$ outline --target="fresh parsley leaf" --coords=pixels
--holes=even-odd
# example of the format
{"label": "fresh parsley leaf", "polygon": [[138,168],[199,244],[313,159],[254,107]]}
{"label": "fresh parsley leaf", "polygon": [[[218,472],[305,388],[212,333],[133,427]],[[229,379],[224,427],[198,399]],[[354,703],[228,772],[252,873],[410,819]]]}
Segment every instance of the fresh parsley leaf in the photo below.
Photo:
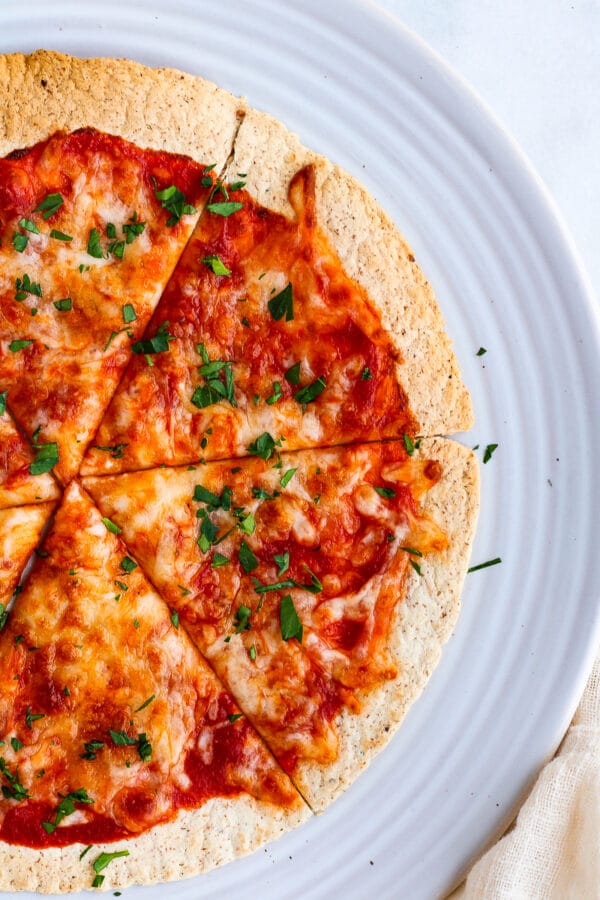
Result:
{"label": "fresh parsley leaf", "polygon": [[39,713],[32,713],[30,708],[28,705],[26,709],[25,721],[27,728],[32,729],[32,723],[37,720],[43,719],[45,716],[45,714]]}
{"label": "fresh parsley leaf", "polygon": [[497,442],[493,444],[488,444],[484,451],[483,460],[484,465],[491,459],[494,452],[498,446]]}
{"label": "fresh parsley leaf", "polygon": [[24,273],[22,278],[16,278],[15,283],[16,288],[15,299],[19,302],[25,300],[28,294],[34,295],[41,298],[43,296],[43,292],[40,283],[32,282],[28,274]]}
{"label": "fresh parsley leaf", "polygon": [[298,362],[294,364],[285,372],[284,377],[286,381],[291,384],[296,385],[300,385],[300,372],[301,364],[302,363]]}
{"label": "fresh parsley leaf", "polygon": [[131,345],[132,351],[138,355],[142,354],[149,355],[168,351],[170,342],[177,339],[168,332],[169,321],[165,321],[159,327],[155,335],[149,339],[144,339],[136,342]]}
{"label": "fresh parsley leaf", "polygon": [[251,629],[250,619],[251,615],[251,609],[244,605],[240,605],[236,613],[234,622],[236,634],[241,633],[242,631]]}
{"label": "fresh parsley leaf", "polygon": [[243,713],[239,713],[233,714],[229,714],[228,717],[229,722],[233,723],[243,717]]}
{"label": "fresh parsley leaf", "polygon": [[153,694],[145,700],[139,707],[134,710],[135,713],[139,712],[143,710],[152,703],[155,699],[155,694]]}
{"label": "fresh parsley leaf", "polygon": [[410,558],[409,562],[412,568],[416,571],[419,576],[422,576],[422,573],[420,565],[414,560]]}
{"label": "fresh parsley leaf", "polygon": [[280,446],[280,441],[276,442],[268,432],[264,432],[256,438],[256,440],[250,443],[247,448],[250,454],[255,455],[267,461],[272,455],[276,446]]}
{"label": "fresh parsley leaf", "polygon": [[95,760],[97,757],[97,751],[103,748],[106,744],[102,741],[96,740],[92,740],[92,741],[84,743],[84,753],[80,754],[80,758],[87,760]]}
{"label": "fresh parsley leaf", "polygon": [[1,785],[2,795],[7,799],[12,799],[20,801],[25,800],[31,797],[20,781],[17,767],[14,773],[10,771],[3,757],[0,757],[0,772],[6,779],[9,785]]}
{"label": "fresh parsley leaf", "polygon": [[129,445],[126,443],[116,445],[108,446],[104,446],[94,445],[93,448],[104,452],[109,452],[112,458],[117,459],[123,458],[124,453],[124,449]]}
{"label": "fresh parsley leaf", "polygon": [[174,628],[177,630],[179,629],[179,616],[177,612],[175,611],[171,611],[171,614],[170,619],[172,623]]}
{"label": "fresh parsley leaf", "polygon": [[17,352],[28,347],[34,343],[34,339],[23,339],[21,340],[13,340],[9,345],[9,351],[13,352]]}
{"label": "fresh parsley leaf", "polygon": [[224,566],[230,564],[230,559],[227,557],[217,552],[216,551],[213,555],[211,562],[211,567],[216,568]]}
{"label": "fresh parsley leaf", "polygon": [[278,566],[277,577],[279,577],[283,574],[289,569],[290,559],[290,555],[289,551],[286,551],[282,554],[274,554],[273,558],[276,565]]}
{"label": "fresh parsley leaf", "polygon": [[120,565],[124,572],[129,574],[138,567],[137,563],[132,559],[128,556],[125,556],[121,561]]}
{"label": "fresh parsley leaf", "polygon": [[64,203],[63,196],[59,193],[50,193],[42,200],[34,210],[34,212],[42,212],[42,218],[46,220],[56,213]]}
{"label": "fresh parsley leaf", "polygon": [[29,471],[31,475],[39,475],[50,471],[59,461],[59,453],[58,444],[54,442],[44,444],[39,442],[38,439],[40,428],[38,427],[32,437],[32,442],[35,453],[34,459],[29,466]]}
{"label": "fresh parsley leaf", "polygon": [[12,244],[15,250],[20,253],[24,252],[27,246],[29,239],[27,235],[18,232],[14,232],[12,240]]}
{"label": "fresh parsley leaf", "polygon": [[279,321],[285,316],[285,321],[290,321],[294,319],[293,306],[293,292],[291,282],[288,282],[287,286],[280,292],[268,301],[268,308],[274,320]]}
{"label": "fresh parsley leaf", "polygon": [[69,296],[68,298],[64,298],[53,302],[54,307],[59,311],[71,311],[72,307],[72,300]]}
{"label": "fresh parsley leaf", "polygon": [[135,746],[137,743],[136,739],[132,738],[127,735],[125,731],[121,731],[117,732],[112,730],[108,730],[114,745],[117,746]]}
{"label": "fresh parsley leaf", "polygon": [[373,376],[368,366],[365,366],[361,373],[361,380],[365,381],[367,380],[371,380]]}
{"label": "fresh parsley leaf", "polygon": [[239,202],[229,201],[230,202],[209,203],[206,208],[210,212],[224,217],[228,217],[243,207],[243,203]]}
{"label": "fresh parsley leaf", "polygon": [[259,565],[259,561],[246,541],[242,540],[239,548],[238,555],[239,560],[245,573],[248,574],[252,571]]}
{"label": "fresh parsley leaf", "polygon": [[98,229],[94,228],[90,232],[87,247],[87,253],[94,258],[102,259],[104,255],[100,242],[100,233]]}
{"label": "fresh parsley leaf", "polygon": [[132,304],[125,304],[122,309],[123,320],[126,325],[138,319],[134,308]]}
{"label": "fresh parsley leaf", "polygon": [[16,737],[12,737],[10,741],[13,751],[16,752],[20,750],[24,746],[22,742],[17,738]]}
{"label": "fresh parsley leaf", "polygon": [[95,801],[89,797],[85,788],[81,788],[62,797],[61,801],[56,810],[54,822],[42,822],[42,826],[48,834],[52,834],[56,828],[65,817],[74,813],[76,803],[85,804],[91,804]]}
{"label": "fresh parsley leaf", "polygon": [[302,388],[294,394],[294,399],[300,404],[304,405],[315,400],[324,390],[326,386],[326,381],[324,376],[319,376],[314,382]]}
{"label": "fresh parsley leaf", "polygon": [[289,483],[297,471],[297,467],[286,470],[280,479],[281,486],[285,488]]}
{"label": "fresh parsley leaf", "polygon": [[166,223],[167,227],[172,227],[178,223],[183,215],[192,215],[197,212],[196,208],[192,205],[186,202],[185,196],[174,184],[162,190],[155,190],[155,196],[161,203],[162,208],[171,214]]}
{"label": "fresh parsley leaf", "polygon": [[122,230],[126,237],[126,243],[130,244],[134,241],[136,237],[142,234],[146,225],[146,221],[142,222],[138,220],[137,212],[134,212],[126,224],[122,226]]}
{"label": "fresh parsley leaf", "polygon": [[106,868],[110,862],[117,858],[130,856],[128,850],[119,851],[110,853],[103,852],[97,857],[93,864],[94,871],[98,874]]}
{"label": "fresh parsley leaf", "polygon": [[137,742],[138,746],[138,753],[142,761],[146,762],[150,761],[152,754],[152,748],[151,744],[147,738],[146,733],[139,733]]}
{"label": "fresh parsley leaf", "polygon": [[374,491],[382,497],[387,498],[392,498],[396,496],[396,491],[393,489],[384,487],[374,486]]}
{"label": "fresh parsley leaf", "polygon": [[108,531],[116,535],[120,534],[122,530],[119,526],[115,524],[112,520],[106,517],[102,517],[102,521]]}
{"label": "fresh parsley leaf", "polygon": [[415,444],[409,435],[405,433],[403,436],[403,440],[406,452],[407,452],[408,456],[413,456],[415,449]]}
{"label": "fresh parsley leaf", "polygon": [[487,353],[487,352],[486,348],[482,347],[480,347],[476,354],[477,356],[481,356]]}
{"label": "fresh parsley leaf", "polygon": [[65,233],[58,230],[52,229],[50,232],[50,238],[56,239],[61,241],[68,242],[72,241],[73,237]]}
{"label": "fresh parsley leaf", "polygon": [[7,390],[4,390],[6,391],[0,393],[0,415],[4,415],[6,408],[7,394]]}
{"label": "fresh parsley leaf", "polygon": [[254,516],[252,513],[248,513],[241,517],[238,523],[238,527],[245,533],[250,535],[254,533],[256,525]]}
{"label": "fresh parsley leaf", "polygon": [[468,573],[474,572],[485,568],[499,564],[502,562],[502,559],[499,557],[487,561],[483,563],[473,566],[467,569]]}
{"label": "fresh parsley leaf", "polygon": [[200,261],[216,275],[221,276],[231,276],[231,270],[226,266],[218,255],[214,254],[202,258]]}
{"label": "fresh parsley leaf", "polygon": [[418,557],[422,557],[423,556],[422,552],[417,549],[408,547],[403,545],[400,549],[410,554],[414,555]]}
{"label": "fresh parsley leaf", "polygon": [[256,657],[256,648],[254,644],[252,644],[249,649],[248,652],[249,658],[253,661],[255,661]]}
{"label": "fresh parsley leaf", "polygon": [[281,598],[280,605],[280,625],[282,638],[285,642],[295,637],[301,644],[303,635],[303,627],[293,603],[292,596],[288,594]]}

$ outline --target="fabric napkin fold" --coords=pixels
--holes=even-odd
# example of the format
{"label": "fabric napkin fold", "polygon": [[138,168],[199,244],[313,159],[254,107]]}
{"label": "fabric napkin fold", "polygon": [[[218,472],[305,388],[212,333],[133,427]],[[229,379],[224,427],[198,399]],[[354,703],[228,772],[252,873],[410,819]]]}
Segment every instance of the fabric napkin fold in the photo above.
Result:
{"label": "fabric napkin fold", "polygon": [[572,723],[554,759],[545,766],[510,830],[473,866],[465,881],[448,900],[595,900],[600,897],[600,657],[598,657]]}

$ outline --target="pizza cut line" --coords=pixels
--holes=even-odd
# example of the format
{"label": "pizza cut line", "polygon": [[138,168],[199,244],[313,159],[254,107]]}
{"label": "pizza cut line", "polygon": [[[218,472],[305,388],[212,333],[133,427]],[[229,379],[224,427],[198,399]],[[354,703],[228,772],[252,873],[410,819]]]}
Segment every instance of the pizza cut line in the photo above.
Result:
{"label": "pizza cut line", "polygon": [[201,79],[118,60],[83,60],[43,51],[0,58],[1,83],[26,90],[34,116],[19,124],[18,108],[7,100],[0,122],[0,468],[0,567],[4,574],[0,613],[0,831],[1,887],[49,892],[184,878],[242,855],[325,809],[385,745],[429,678],[456,620],[478,509],[478,472],[473,453],[437,435],[470,428],[473,410],[431,289],[394,225],[355,180],[307,149],[277,121]]}

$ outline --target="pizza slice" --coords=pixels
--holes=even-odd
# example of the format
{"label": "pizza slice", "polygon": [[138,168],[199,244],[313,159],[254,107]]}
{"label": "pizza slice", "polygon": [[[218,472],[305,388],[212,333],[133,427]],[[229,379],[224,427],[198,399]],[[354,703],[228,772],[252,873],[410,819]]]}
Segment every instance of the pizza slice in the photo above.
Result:
{"label": "pizza slice", "polygon": [[5,625],[8,614],[7,609],[29,558],[38,544],[45,525],[56,503],[46,502],[0,510],[0,632]]}
{"label": "pizza slice", "polygon": [[[375,751],[381,748],[424,683],[455,620],[477,511],[477,469],[471,452],[449,442],[424,440],[419,450],[396,441],[262,456],[248,459],[85,479],[84,483],[104,513],[122,532],[127,545],[313,808],[322,809],[353,780]],[[369,710],[377,709],[377,725]]]}
{"label": "pizza slice", "polygon": [[198,216],[198,208],[207,195],[202,166],[188,158],[138,148],[118,137],[86,129],[71,134],[57,133],[28,150],[16,152],[0,160],[0,388],[8,391],[8,403],[17,421],[35,443],[55,446],[54,472],[65,484],[76,474],[83,454],[132,352],[141,354],[148,345],[154,353],[167,348],[171,337],[164,321],[146,341],[139,340]]}
{"label": "pizza slice", "polygon": [[58,496],[58,486],[48,471],[51,462],[46,459],[49,449],[40,447],[34,452],[16,427],[6,407],[6,392],[1,392],[0,397],[0,509],[13,506],[47,500]]}
{"label": "pizza slice", "polygon": [[249,111],[241,126],[228,170],[229,186],[217,180],[205,211],[154,315],[149,335],[167,319],[174,339],[161,357],[132,360],[83,464],[82,473],[96,474],[245,455],[259,436],[265,433],[288,449],[463,430],[472,422],[470,398],[462,382],[433,294],[412,254],[389,220],[357,183],[323,159],[305,150],[282,126],[272,135],[265,125],[271,121]]}
{"label": "pizza slice", "polygon": [[[177,878],[201,871],[247,852],[307,818],[307,808],[228,693],[218,681],[167,607],[152,589],[116,533],[118,529],[100,514],[75,481],[67,490],[43,550],[0,635],[0,732],[4,741],[0,761],[0,848],[2,889],[24,888],[49,892],[101,885],[105,877],[112,886]],[[117,859],[104,874],[105,862]]]}

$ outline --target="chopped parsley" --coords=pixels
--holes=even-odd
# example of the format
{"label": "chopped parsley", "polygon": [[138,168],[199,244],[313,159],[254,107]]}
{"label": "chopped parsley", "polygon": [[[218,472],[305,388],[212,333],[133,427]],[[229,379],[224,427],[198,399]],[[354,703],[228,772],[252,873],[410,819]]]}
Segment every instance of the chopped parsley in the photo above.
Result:
{"label": "chopped parsley", "polygon": [[300,373],[301,363],[297,362],[290,367],[284,374],[284,378],[289,383],[295,385],[300,385]]}
{"label": "chopped parsley", "polygon": [[192,215],[197,212],[196,208],[192,205],[186,202],[185,195],[174,185],[161,190],[155,190],[155,196],[160,202],[163,209],[170,213],[170,217],[167,219],[166,226],[171,227],[177,224],[183,215]]}
{"label": "chopped parsley", "polygon": [[229,722],[233,723],[243,717],[243,713],[239,713],[233,714],[229,714],[228,717]]}
{"label": "chopped parsley", "polygon": [[136,237],[142,234],[146,226],[146,222],[140,222],[138,219],[137,212],[134,212],[126,224],[122,226],[122,230],[126,238],[126,244],[130,244],[134,241]]}
{"label": "chopped parsley", "polygon": [[239,562],[247,575],[251,572],[259,565],[259,561],[246,541],[242,540],[240,546],[238,553]]}
{"label": "chopped parsley", "polygon": [[211,213],[219,215],[223,217],[228,217],[243,207],[243,202],[228,201],[228,202],[209,203],[206,208]]}
{"label": "chopped parsley", "polygon": [[476,354],[477,356],[481,356],[487,353],[487,352],[486,348],[482,347],[480,347]]}
{"label": "chopped parsley", "polygon": [[326,381],[324,376],[319,376],[314,382],[302,388],[294,394],[294,399],[303,406],[310,402],[314,401],[324,390],[326,386]]}
{"label": "chopped parsley", "polygon": [[232,366],[232,362],[219,360],[209,361],[203,345],[199,345],[204,349],[203,357],[205,361],[203,365],[199,367],[199,372],[206,380],[206,384],[196,387],[190,401],[198,408],[203,408],[227,399],[232,406],[237,406],[234,395],[234,386]]}
{"label": "chopped parsley", "polygon": [[383,487],[378,486],[374,486],[374,491],[382,497],[387,498],[392,498],[396,496],[396,492],[394,489]]}
{"label": "chopped parsley", "polygon": [[137,563],[132,559],[129,556],[125,556],[121,561],[120,565],[125,573],[129,574],[138,567]]}
{"label": "chopped parsley", "polygon": [[3,630],[7,622],[9,614],[9,610],[5,608],[4,604],[0,603],[0,631]]}
{"label": "chopped parsley", "polygon": [[106,517],[102,517],[102,521],[108,531],[116,535],[120,534],[122,530],[119,526],[115,524],[112,520]]}
{"label": "chopped parsley", "polygon": [[410,558],[409,562],[412,568],[416,571],[419,576],[422,576],[421,568],[419,564],[414,560]]}
{"label": "chopped parsley", "polygon": [[268,432],[263,432],[257,439],[249,444],[247,448],[251,455],[255,455],[267,461],[272,455],[276,447],[281,445],[281,441],[276,442]]}
{"label": "chopped parsley", "polygon": [[422,552],[417,549],[405,546],[401,546],[400,549],[410,554],[414,555],[418,557],[422,557],[423,556]]}
{"label": "chopped parsley", "polygon": [[285,642],[295,637],[301,644],[303,635],[303,627],[293,603],[292,596],[288,594],[281,598],[280,607],[280,625],[282,638]]}
{"label": "chopped parsley", "polygon": [[168,330],[169,322],[165,321],[159,327],[155,335],[151,338],[138,341],[132,344],[131,348],[134,353],[149,355],[168,351],[170,342],[176,339]]}
{"label": "chopped parsley", "polygon": [[9,345],[9,351],[13,352],[17,352],[28,347],[34,343],[34,339],[21,339],[19,340],[13,340]]}
{"label": "chopped parsley", "polygon": [[40,283],[32,282],[28,274],[24,273],[22,278],[16,278],[15,283],[16,288],[15,299],[16,301],[21,302],[26,299],[27,295],[34,295],[41,298],[43,296],[43,292]]}
{"label": "chopped parsley", "polygon": [[286,572],[289,568],[290,560],[290,556],[289,551],[286,551],[282,554],[274,554],[273,558],[276,565],[278,566],[277,577],[279,577]]}
{"label": "chopped parsley", "polygon": [[12,239],[12,243],[15,250],[20,253],[24,252],[27,246],[29,239],[27,235],[21,233],[15,232]]}
{"label": "chopped parsley", "polygon": [[96,740],[92,740],[92,741],[84,743],[84,753],[80,754],[80,758],[87,760],[95,760],[97,757],[97,751],[103,748],[105,745],[103,741]]}
{"label": "chopped parsley", "polygon": [[474,572],[492,566],[502,563],[502,559],[499,557],[487,561],[483,563],[473,566],[467,569],[468,573]]}
{"label": "chopped parsley", "polygon": [[254,644],[252,644],[249,649],[248,652],[249,658],[253,661],[255,661],[256,657],[256,649]]}
{"label": "chopped parsley", "polygon": [[179,617],[177,612],[175,611],[171,611],[171,614],[170,619],[175,629],[178,630],[179,626]]}
{"label": "chopped parsley", "polygon": [[52,834],[56,828],[65,817],[75,813],[75,803],[84,804],[92,804],[94,801],[89,796],[86,789],[81,788],[64,796],[59,794],[62,799],[56,810],[53,823],[42,821],[42,826],[47,834]]}
{"label": "chopped parsley", "polygon": [[72,300],[69,296],[69,298],[64,298],[57,301],[53,301],[54,307],[59,311],[72,311]]}
{"label": "chopped parsley", "polygon": [[27,728],[32,729],[32,723],[37,720],[43,719],[45,716],[45,714],[39,713],[32,713],[30,708],[31,707],[27,706],[26,711],[25,720]]}
{"label": "chopped parsley", "polygon": [[64,203],[63,196],[59,193],[50,193],[42,200],[34,210],[34,212],[42,212],[42,218],[46,220],[56,213]]}
{"label": "chopped parsley", "polygon": [[122,307],[122,314],[124,323],[128,324],[136,320],[137,316],[133,305],[128,303]]}
{"label": "chopped parsley", "polygon": [[122,443],[117,445],[106,446],[94,445],[93,448],[104,452],[109,452],[112,458],[117,459],[121,459],[124,454],[124,449],[129,445],[126,443]]}
{"label": "chopped parsley", "polygon": [[93,864],[93,867],[96,875],[92,883],[92,887],[100,887],[104,880],[104,876],[98,874],[102,871],[115,859],[129,856],[129,850],[123,850],[110,853],[102,852],[96,859]]}
{"label": "chopped parsley", "polygon": [[88,240],[87,249],[88,255],[98,259],[103,259],[104,255],[100,242],[100,231],[94,227],[90,232]]}
{"label": "chopped parsley", "polygon": [[50,232],[50,238],[66,242],[69,242],[73,240],[73,237],[65,233],[58,230],[52,229]]}
{"label": "chopped parsley", "polygon": [[415,449],[415,444],[410,435],[404,433],[403,438],[404,446],[408,456],[413,456]]}
{"label": "chopped parsley", "polygon": [[24,746],[22,742],[17,738],[16,737],[12,737],[10,741],[13,751],[16,752],[20,750]]}
{"label": "chopped parsley", "polygon": [[18,766],[12,774],[3,757],[0,757],[0,772],[6,779],[9,783],[1,786],[2,793],[5,799],[13,799],[19,801],[29,799],[30,795],[21,783],[19,777]]}
{"label": "chopped parsley", "polygon": [[485,448],[483,458],[483,463],[485,464],[491,459],[494,452],[498,446],[497,442],[492,444],[488,444]]}
{"label": "chopped parsley", "polygon": [[216,568],[224,566],[230,564],[230,559],[227,557],[215,551],[211,560],[211,567]]}
{"label": "chopped parsley", "polygon": [[371,380],[373,376],[368,366],[365,366],[361,373],[361,380],[365,381],[367,380]]}
{"label": "chopped parsley", "polygon": [[291,282],[288,282],[287,286],[280,292],[273,297],[268,302],[268,308],[274,320],[279,321],[285,316],[285,321],[290,321],[294,319],[293,306],[293,294]]}
{"label": "chopped parsley", "polygon": [[59,452],[57,442],[43,443],[39,443],[38,436],[39,438],[40,427],[38,427],[32,436],[32,443],[35,454],[34,460],[29,464],[29,471],[31,475],[39,475],[50,471],[59,461]]}
{"label": "chopped parsley", "polygon": [[297,467],[286,470],[280,479],[281,486],[285,488],[289,483],[297,471]]}
{"label": "chopped parsley", "polygon": [[236,634],[241,633],[242,631],[251,629],[250,619],[251,613],[251,609],[244,605],[240,605],[236,613],[234,622]]}
{"label": "chopped parsley", "polygon": [[6,410],[7,390],[4,390],[6,391],[0,393],[0,415],[4,415],[4,414]]}
{"label": "chopped parsley", "polygon": [[153,694],[145,700],[139,707],[134,710],[135,713],[139,712],[143,710],[151,704],[155,699],[155,694]]}
{"label": "chopped parsley", "polygon": [[231,270],[226,266],[218,255],[214,254],[202,258],[201,262],[217,276],[231,276]]}
{"label": "chopped parsley", "polygon": [[273,392],[270,396],[266,398],[266,402],[269,406],[279,401],[283,397],[283,393],[280,381],[275,381],[273,384]]}

